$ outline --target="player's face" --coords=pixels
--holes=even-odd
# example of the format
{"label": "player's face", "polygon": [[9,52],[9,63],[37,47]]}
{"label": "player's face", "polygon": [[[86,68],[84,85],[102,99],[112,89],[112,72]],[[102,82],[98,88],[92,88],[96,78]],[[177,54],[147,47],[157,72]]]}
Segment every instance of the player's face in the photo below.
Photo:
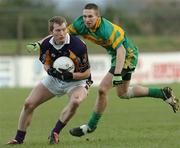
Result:
{"label": "player's face", "polygon": [[100,16],[98,16],[96,11],[92,9],[84,9],[83,12],[83,16],[84,24],[85,24],[87,28],[91,29],[95,27],[96,22],[99,17]]}
{"label": "player's face", "polygon": [[56,44],[63,44],[65,41],[67,33],[67,28],[65,23],[64,23],[61,25],[60,25],[56,23],[53,24],[53,29],[52,34],[54,38],[54,40]]}

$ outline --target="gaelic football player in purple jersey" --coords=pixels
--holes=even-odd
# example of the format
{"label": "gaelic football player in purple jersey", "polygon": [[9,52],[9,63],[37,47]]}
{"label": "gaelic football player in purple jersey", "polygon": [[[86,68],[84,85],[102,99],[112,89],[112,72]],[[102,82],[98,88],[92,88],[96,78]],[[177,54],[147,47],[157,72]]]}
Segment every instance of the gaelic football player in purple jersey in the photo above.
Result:
{"label": "gaelic football player in purple jersey", "polygon": [[[29,95],[26,99],[21,112],[19,119],[18,126],[15,138],[9,141],[8,144],[12,145],[17,144],[22,144],[24,141],[27,129],[31,122],[33,111],[41,104],[51,99],[55,96],[62,96],[67,94],[69,98],[69,101],[67,105],[62,111],[58,118],[57,122],[51,132],[49,138],[49,144],[57,144],[59,141],[59,134],[64,127],[73,116],[81,102],[87,97],[88,89],[92,83],[91,79],[90,68],[87,51],[86,45],[78,38],[74,36],[68,34],[67,27],[66,19],[60,16],[55,16],[49,20],[49,30],[52,36],[50,36],[45,39],[41,43],[35,43],[41,46],[40,54],[39,58],[43,65],[45,70],[47,71],[47,75],[34,87]],[[59,72],[54,68],[52,66],[54,61],[61,56],[66,56],[72,59],[75,65],[75,71],[72,73],[63,69]]]}

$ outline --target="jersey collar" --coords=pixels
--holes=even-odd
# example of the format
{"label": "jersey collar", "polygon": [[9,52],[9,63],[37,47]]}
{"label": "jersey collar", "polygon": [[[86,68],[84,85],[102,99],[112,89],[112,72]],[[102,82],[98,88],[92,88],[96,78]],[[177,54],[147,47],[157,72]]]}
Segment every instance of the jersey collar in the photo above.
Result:
{"label": "jersey collar", "polygon": [[58,44],[58,45],[54,43],[54,37],[52,37],[49,41],[49,42],[54,48],[58,50],[62,48],[65,44],[70,44],[70,35],[67,33],[65,40],[66,41],[62,44]]}
{"label": "jersey collar", "polygon": [[97,20],[95,25],[94,28],[90,29],[91,32],[96,32],[96,31],[99,27],[101,23],[101,19],[100,16]]}

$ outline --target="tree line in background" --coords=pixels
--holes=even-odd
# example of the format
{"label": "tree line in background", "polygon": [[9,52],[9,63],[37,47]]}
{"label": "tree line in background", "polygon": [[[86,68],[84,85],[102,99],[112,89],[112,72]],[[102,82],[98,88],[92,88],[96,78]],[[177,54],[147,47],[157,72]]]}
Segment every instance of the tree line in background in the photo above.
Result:
{"label": "tree line in background", "polygon": [[47,1],[43,1],[43,3],[39,0],[3,0],[1,1],[0,2],[0,38],[29,38],[36,37],[44,35],[47,35],[47,21],[50,17],[54,15],[56,11],[54,3],[50,3]]}
{"label": "tree line in background", "polygon": [[[17,1],[9,0],[0,0],[0,39],[17,38],[33,38],[45,36],[48,34],[47,23],[48,19],[53,16],[58,14],[63,15],[67,18],[70,23],[74,19],[67,16],[65,16],[66,12],[62,12],[58,9],[57,4],[53,1],[43,0],[43,4],[41,0],[15,0]],[[130,15],[125,11],[120,10],[118,7],[107,5],[104,9],[102,13],[103,16],[119,25],[126,30],[128,30],[128,34],[137,34],[142,35],[146,34],[161,35],[170,35],[168,34],[176,35],[180,35],[180,28],[179,30],[180,22],[180,3],[176,1],[171,1],[173,2],[167,1],[154,1],[145,8],[141,10],[137,13],[133,15]],[[130,5],[128,9],[131,9]]]}

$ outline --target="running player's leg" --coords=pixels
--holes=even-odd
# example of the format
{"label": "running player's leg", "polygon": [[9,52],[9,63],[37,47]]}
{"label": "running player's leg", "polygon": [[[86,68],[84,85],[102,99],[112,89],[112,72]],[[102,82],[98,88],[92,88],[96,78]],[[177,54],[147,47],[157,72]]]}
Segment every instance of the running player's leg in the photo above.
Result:
{"label": "running player's leg", "polygon": [[95,105],[94,110],[87,124],[83,125],[79,127],[73,128],[70,130],[70,134],[74,136],[78,136],[79,137],[85,135],[87,133],[93,132],[96,128],[100,118],[101,118],[103,112],[104,112],[107,105],[108,96],[107,95],[108,91],[112,88],[112,74],[108,72],[101,82],[99,87],[98,90],[98,94]]}
{"label": "running player's leg", "polygon": [[83,86],[78,86],[74,88],[68,93],[69,98],[69,102],[65,108],[63,110],[60,115],[59,119],[56,124],[52,131],[51,132],[51,136],[50,134],[49,140],[50,144],[57,144],[59,141],[59,134],[61,131],[65,126],[71,118],[72,118],[80,104],[87,96],[88,90]]}
{"label": "running player's leg", "polygon": [[25,101],[23,108],[20,115],[18,127],[19,130],[26,131],[28,125],[30,124],[33,112],[36,107],[45,102],[53,97],[54,97],[54,93],[53,95],[41,82],[34,88],[33,89]]}
{"label": "running player's leg", "polygon": [[120,98],[125,99],[136,98],[145,97],[149,97],[158,98],[163,100],[170,105],[175,113],[179,110],[179,101],[175,96],[173,93],[172,89],[170,87],[160,88],[146,87],[139,85],[129,86],[131,78],[131,72],[128,72],[128,70],[123,70],[123,75],[122,80],[123,78],[123,84],[118,86],[117,87],[117,93]]}
{"label": "running player's leg", "polygon": [[15,139],[12,140],[7,143],[9,144],[19,144],[23,143],[25,136],[27,128],[30,125],[34,109],[42,103],[48,100],[54,96],[42,83],[39,83],[31,92],[25,101],[24,105],[20,114],[19,120],[17,133],[16,134]]}
{"label": "running player's leg", "polygon": [[119,95],[121,98],[127,99],[134,98],[147,97],[151,97],[161,99],[170,105],[175,113],[179,110],[179,101],[175,96],[172,89],[169,87],[160,88],[152,87],[145,87],[140,85],[136,85],[132,87],[129,87],[127,92],[125,92],[127,93],[121,96]]}
{"label": "running player's leg", "polygon": [[67,123],[72,117],[75,113],[81,102],[84,101],[87,96],[87,92],[88,93],[86,88],[82,86],[79,86],[71,90],[68,94],[69,98],[69,102],[67,106],[65,107],[61,113],[60,118],[60,120],[64,122],[65,123]]}

